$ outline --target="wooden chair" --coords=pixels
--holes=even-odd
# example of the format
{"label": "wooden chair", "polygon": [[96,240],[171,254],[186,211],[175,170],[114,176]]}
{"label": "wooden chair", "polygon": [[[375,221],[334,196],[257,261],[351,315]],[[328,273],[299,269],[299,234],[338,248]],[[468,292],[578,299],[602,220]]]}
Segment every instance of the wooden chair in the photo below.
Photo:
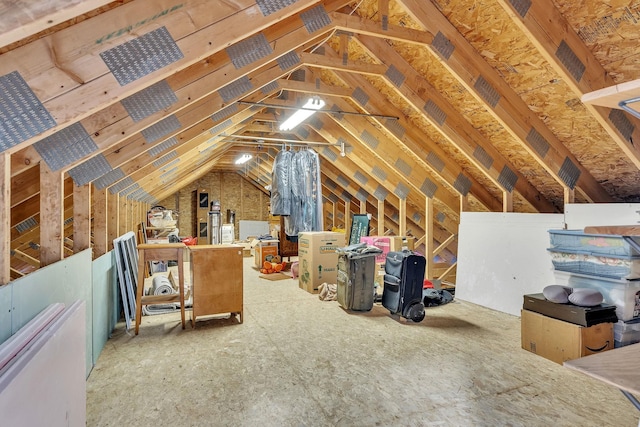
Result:
{"label": "wooden chair", "polygon": [[[181,314],[182,329],[185,329],[185,298],[184,283],[183,256],[186,246],[182,243],[172,243],[170,244],[141,244],[137,245],[138,255],[138,280],[136,302],[135,335],[139,334],[138,333],[142,315],[142,306],[152,304],[161,304],[177,302],[179,301]],[[160,295],[143,295],[144,283],[145,276],[150,275],[149,264],[152,261],[164,261],[177,260],[178,266],[178,272],[179,290],[178,294]]]}

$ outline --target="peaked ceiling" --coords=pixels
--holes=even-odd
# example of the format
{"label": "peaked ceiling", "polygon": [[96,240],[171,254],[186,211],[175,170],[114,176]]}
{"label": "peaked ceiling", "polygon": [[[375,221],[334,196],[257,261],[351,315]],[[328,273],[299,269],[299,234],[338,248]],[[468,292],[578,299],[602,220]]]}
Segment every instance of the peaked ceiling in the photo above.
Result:
{"label": "peaked ceiling", "polygon": [[[461,204],[469,211],[561,212],[565,202],[638,202],[640,154],[633,141],[639,141],[638,119],[621,110],[581,103],[582,94],[639,78],[637,41],[640,3],[627,1],[433,0],[253,0],[97,1],[61,1],[31,3],[0,1],[0,151],[10,156],[11,248],[37,259],[37,238],[32,235],[42,208],[39,197],[42,169],[65,174],[65,201],[76,186],[89,185],[129,199],[155,204],[212,170],[237,172],[266,192],[274,156],[283,148],[307,146],[317,150],[322,159],[325,202],[366,203],[377,211],[383,199],[392,230],[403,220],[397,217],[406,202],[407,227],[417,236],[424,235],[429,218],[435,222],[434,242],[450,244],[448,253],[453,257]],[[279,132],[278,125],[297,107],[314,94],[326,102],[325,109],[289,133]],[[255,156],[246,165],[235,165],[234,160],[245,151]],[[425,213],[425,197],[432,200],[436,213]]]}

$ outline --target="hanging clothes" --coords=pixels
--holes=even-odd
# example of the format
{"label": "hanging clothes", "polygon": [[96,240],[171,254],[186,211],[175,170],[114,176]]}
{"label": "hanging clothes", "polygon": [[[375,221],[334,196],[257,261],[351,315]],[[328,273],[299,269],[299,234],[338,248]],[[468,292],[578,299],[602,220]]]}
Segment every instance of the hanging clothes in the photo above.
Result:
{"label": "hanging clothes", "polygon": [[285,233],[289,236],[297,236],[300,231],[321,231],[323,228],[323,224],[321,212],[322,204],[320,186],[320,166],[318,154],[312,150],[307,149],[298,151],[294,154],[291,160],[291,214],[284,219],[285,229]]}
{"label": "hanging clothes", "polygon": [[272,170],[271,197],[271,215],[291,215],[291,172],[293,153],[290,151],[282,150],[275,157]]}

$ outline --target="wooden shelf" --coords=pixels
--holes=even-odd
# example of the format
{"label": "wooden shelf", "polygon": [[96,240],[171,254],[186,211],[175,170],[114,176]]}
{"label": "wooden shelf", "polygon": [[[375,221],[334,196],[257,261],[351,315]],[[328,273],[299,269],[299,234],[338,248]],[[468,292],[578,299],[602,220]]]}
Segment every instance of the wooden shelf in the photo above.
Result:
{"label": "wooden shelf", "polygon": [[142,296],[142,305],[144,305],[170,303],[180,302],[180,294],[171,294],[167,295],[146,295]]}
{"label": "wooden shelf", "polygon": [[[182,243],[173,243],[169,244],[140,244],[137,246],[138,254],[138,285],[136,294],[136,307],[135,334],[138,335],[142,314],[142,305],[157,304],[175,302],[179,302],[181,315],[182,328],[185,329],[185,301],[183,256],[186,246]],[[143,295],[145,277],[149,276],[149,262],[154,261],[173,261],[174,259],[178,264],[178,279],[179,293],[166,295]]]}

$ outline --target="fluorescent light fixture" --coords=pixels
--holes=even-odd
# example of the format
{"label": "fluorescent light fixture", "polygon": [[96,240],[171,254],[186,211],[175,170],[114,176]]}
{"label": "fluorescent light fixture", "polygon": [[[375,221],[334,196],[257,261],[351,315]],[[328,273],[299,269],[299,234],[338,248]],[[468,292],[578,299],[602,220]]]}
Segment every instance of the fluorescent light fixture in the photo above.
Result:
{"label": "fluorescent light fixture", "polygon": [[317,111],[325,106],[325,102],[321,99],[317,97],[312,97],[298,110],[291,115],[288,119],[279,126],[279,130],[284,131],[291,130],[297,126]]}
{"label": "fluorescent light fixture", "polygon": [[244,154],[238,158],[235,162],[235,164],[243,164],[250,160],[252,157],[252,155],[248,154]]}

